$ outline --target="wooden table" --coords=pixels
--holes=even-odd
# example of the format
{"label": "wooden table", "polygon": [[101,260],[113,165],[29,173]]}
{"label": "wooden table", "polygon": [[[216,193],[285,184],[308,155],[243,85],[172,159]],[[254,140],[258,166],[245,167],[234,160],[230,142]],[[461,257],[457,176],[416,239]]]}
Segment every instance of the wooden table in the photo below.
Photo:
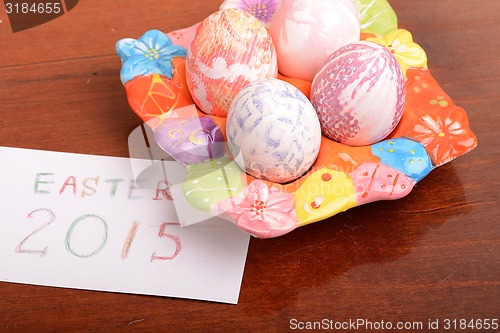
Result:
{"label": "wooden table", "polygon": [[[471,126],[479,140],[479,145],[473,152],[433,171],[405,198],[395,201],[374,203],[356,208],[272,240],[251,240],[239,303],[235,306],[199,301],[52,288],[4,283],[0,284],[0,331],[195,331],[286,331],[299,322],[323,320],[344,321],[366,319],[375,322],[423,322],[462,319],[500,319],[500,235],[498,202],[500,162],[499,153],[500,27],[500,2],[487,0],[446,0],[434,1],[391,0],[401,27],[411,31],[415,39],[427,52],[430,71],[456,103],[467,110]],[[119,77],[120,61],[114,50],[115,41],[125,37],[139,37],[145,31],[156,28],[166,32],[194,24],[219,8],[220,0],[107,1],[86,0],[58,19],[23,32],[11,33],[3,6],[0,19],[0,145],[4,146],[128,157],[127,137],[141,122],[129,108]]]}

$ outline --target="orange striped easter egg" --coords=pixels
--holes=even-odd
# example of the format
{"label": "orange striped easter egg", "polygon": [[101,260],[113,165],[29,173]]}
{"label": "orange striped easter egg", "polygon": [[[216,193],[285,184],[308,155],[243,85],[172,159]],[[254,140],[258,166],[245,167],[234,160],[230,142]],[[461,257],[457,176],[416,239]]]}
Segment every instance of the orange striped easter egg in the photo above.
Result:
{"label": "orange striped easter egg", "polygon": [[239,9],[226,9],[212,14],[199,25],[188,49],[186,60],[186,75],[188,87],[193,99],[197,105],[204,113],[219,116],[226,117],[233,98],[239,91],[251,82],[264,78],[275,78],[277,74],[277,57],[271,36],[261,22],[251,15]]}

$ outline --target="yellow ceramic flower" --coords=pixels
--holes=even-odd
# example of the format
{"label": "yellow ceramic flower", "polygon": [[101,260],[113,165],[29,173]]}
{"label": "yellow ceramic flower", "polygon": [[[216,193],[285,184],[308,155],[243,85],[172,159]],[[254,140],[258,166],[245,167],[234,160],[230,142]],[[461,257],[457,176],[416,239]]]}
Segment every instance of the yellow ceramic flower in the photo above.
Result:
{"label": "yellow ceramic flower", "polygon": [[365,39],[367,40],[384,46],[394,55],[401,67],[406,78],[406,72],[409,67],[418,68],[427,67],[427,57],[425,51],[418,44],[414,43],[411,33],[404,29],[396,29],[382,37]]}

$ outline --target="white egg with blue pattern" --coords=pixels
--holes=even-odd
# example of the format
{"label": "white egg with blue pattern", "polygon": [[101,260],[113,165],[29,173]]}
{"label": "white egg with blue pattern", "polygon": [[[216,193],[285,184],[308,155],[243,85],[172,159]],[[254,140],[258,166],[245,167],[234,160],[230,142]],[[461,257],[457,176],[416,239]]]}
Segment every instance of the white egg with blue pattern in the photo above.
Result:
{"label": "white egg with blue pattern", "polygon": [[319,152],[321,141],[321,130],[319,121],[313,106],[305,95],[299,89],[284,81],[277,79],[263,79],[249,84],[238,93],[231,104],[228,114],[226,128],[228,147],[236,162],[241,168],[253,177],[279,183],[287,183],[299,178],[307,172],[315,162]]}

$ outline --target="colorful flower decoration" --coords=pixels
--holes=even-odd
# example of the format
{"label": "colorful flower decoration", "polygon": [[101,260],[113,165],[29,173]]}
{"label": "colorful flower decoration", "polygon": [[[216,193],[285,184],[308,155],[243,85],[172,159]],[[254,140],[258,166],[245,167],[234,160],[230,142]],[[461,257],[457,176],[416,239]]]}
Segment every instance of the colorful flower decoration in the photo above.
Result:
{"label": "colorful flower decoration", "polygon": [[354,184],[356,195],[356,202],[359,205],[381,200],[393,200],[401,198],[410,193],[414,185],[413,180],[399,171],[379,162],[365,162],[356,169],[350,174]]}
{"label": "colorful flower decoration", "polygon": [[161,126],[155,127],[155,140],[159,147],[170,155],[178,162],[186,166],[193,165],[200,163],[217,159],[223,157],[225,153],[225,143],[221,128],[211,118],[202,116],[200,117],[173,117],[165,119]]}
{"label": "colorful flower decoration", "polygon": [[187,52],[185,48],[173,44],[170,38],[160,31],[156,30],[150,30],[137,40],[129,38],[123,39],[117,42],[116,46],[116,50],[123,63],[120,74],[122,83],[124,84],[137,76],[149,74],[162,74],[171,79],[173,70],[172,67],[172,59],[175,57],[185,57]]}
{"label": "colorful flower decoration", "polygon": [[421,143],[405,138],[397,138],[389,140],[385,140],[371,146],[373,155],[379,157],[382,163],[400,172],[409,177],[414,181],[417,182],[424,178],[433,168],[432,164],[427,151]]}
{"label": "colorful flower decoration", "polygon": [[231,8],[237,8],[245,11],[249,13],[255,17],[264,24],[264,26],[268,27],[275,12],[281,1],[279,0],[225,0],[220,7],[221,10]]}
{"label": "colorful flower decoration", "polygon": [[418,69],[412,68],[407,71],[406,94],[407,102],[405,112],[398,128],[392,133],[390,137],[405,137],[418,142],[424,146],[436,168],[474,149],[477,145],[477,138],[470,129],[466,113],[463,109],[455,105],[451,99],[443,90],[427,69]]}
{"label": "colorful flower decoration", "polygon": [[397,21],[397,16],[393,9],[387,0],[353,0],[358,9],[360,16],[360,28],[363,33],[372,33],[378,36],[382,36],[398,28]]}
{"label": "colorful flower decoration", "polygon": [[[121,74],[131,108],[150,126],[171,140],[167,151],[179,158],[179,153],[191,153],[188,159],[179,159],[188,169],[182,188],[185,198],[195,209],[224,216],[233,221],[242,230],[260,238],[267,238],[281,236],[300,226],[319,221],[356,206],[374,201],[400,198],[408,194],[416,183],[432,170],[476,148],[477,139],[470,129],[466,113],[442,89],[427,69],[425,52],[414,41],[407,30],[395,30],[380,38],[371,33],[362,34],[362,38],[384,45],[395,55],[405,73],[406,102],[403,116],[397,128],[383,141],[371,146],[349,147],[323,137],[318,157],[311,171],[298,180],[285,184],[274,184],[246,176],[233,160],[226,156],[219,158],[224,152],[223,147],[209,147],[205,145],[222,143],[220,134],[211,130],[216,126],[224,130],[226,119],[219,117],[204,118],[192,103],[186,84],[185,65],[186,46],[196,26],[166,35],[156,30],[149,31],[137,40],[123,39],[117,43],[117,52],[123,63]],[[270,19],[269,12],[258,12],[257,8],[276,9],[278,1],[226,0],[220,8],[238,5]],[[201,122],[210,118],[209,124],[201,124],[201,128],[194,128],[184,119],[170,128],[171,110],[180,118],[198,117]],[[310,82],[281,77],[300,88],[306,95],[310,92]],[[377,3],[383,4],[386,0],[354,0],[365,6]],[[181,143],[190,143],[179,152]]]}
{"label": "colorful flower decoration", "polygon": [[353,182],[350,176],[343,171],[335,170],[328,168],[322,168],[309,174],[298,190],[293,193],[296,203],[296,213],[299,219],[300,226],[322,220],[326,216],[331,216],[344,211],[357,205],[355,198],[355,190]]}
{"label": "colorful flower decoration", "polygon": [[[186,169],[186,177],[182,185],[182,189],[185,197],[191,205],[201,211],[210,212],[216,203],[234,196],[242,191],[243,185],[242,171],[234,161],[228,157],[223,157],[206,160],[202,162],[189,164]],[[180,139],[183,134],[177,130],[170,130],[168,135]],[[196,133],[192,138],[197,141],[199,137],[200,133]],[[175,156],[179,159],[179,155]],[[184,154],[183,158],[187,157]]]}
{"label": "colorful flower decoration", "polygon": [[427,57],[425,52],[418,44],[414,43],[411,33],[409,31],[402,29],[398,29],[388,33],[384,36],[379,38],[367,38],[366,40],[385,46],[395,57],[400,65],[406,78],[406,72],[410,67],[415,68],[427,67]]}
{"label": "colorful flower decoration", "polygon": [[218,202],[215,206],[216,210],[233,219],[236,224],[240,229],[260,238],[276,237],[287,233],[298,227],[298,220],[294,208],[295,201],[293,199],[292,195],[274,187],[269,188],[267,184],[260,180],[255,180],[239,194],[230,198]]}
{"label": "colorful flower decoration", "polygon": [[474,134],[470,129],[465,111],[459,107],[453,106],[444,108],[441,112],[436,112],[418,116],[418,119],[413,128],[406,134],[410,137],[419,141],[426,149],[436,166],[442,165],[466,153],[476,147],[477,140]]}

